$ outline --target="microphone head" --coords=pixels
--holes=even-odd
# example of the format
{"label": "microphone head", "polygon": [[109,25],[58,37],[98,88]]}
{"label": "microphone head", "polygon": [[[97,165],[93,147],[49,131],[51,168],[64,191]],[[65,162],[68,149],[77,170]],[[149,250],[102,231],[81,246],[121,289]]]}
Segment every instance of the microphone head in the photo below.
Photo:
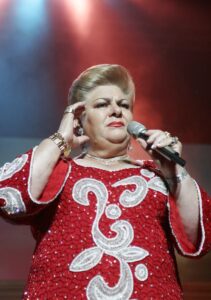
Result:
{"label": "microphone head", "polygon": [[142,134],[146,131],[146,127],[142,124],[138,122],[134,121],[132,121],[128,124],[127,129],[128,133],[133,136],[136,137],[137,137],[141,134]]}

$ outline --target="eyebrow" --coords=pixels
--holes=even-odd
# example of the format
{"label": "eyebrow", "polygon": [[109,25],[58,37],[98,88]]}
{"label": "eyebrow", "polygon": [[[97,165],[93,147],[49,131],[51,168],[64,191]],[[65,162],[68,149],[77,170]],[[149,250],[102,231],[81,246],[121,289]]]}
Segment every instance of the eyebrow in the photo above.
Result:
{"label": "eyebrow", "polygon": [[[100,100],[104,100],[110,102],[113,100],[110,98],[105,97],[101,97],[96,99],[95,100],[95,101]],[[125,98],[120,99],[116,100],[118,102],[125,101],[123,100],[127,101],[129,100]]]}

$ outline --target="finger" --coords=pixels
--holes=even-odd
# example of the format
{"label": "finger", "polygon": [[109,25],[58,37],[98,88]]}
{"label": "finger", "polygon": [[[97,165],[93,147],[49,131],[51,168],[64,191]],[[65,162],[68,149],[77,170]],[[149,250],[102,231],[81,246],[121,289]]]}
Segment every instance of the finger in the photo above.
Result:
{"label": "finger", "polygon": [[89,141],[89,137],[85,135],[81,136],[74,136],[74,144],[77,145],[77,146]]}
{"label": "finger", "polygon": [[153,144],[155,140],[161,133],[161,131],[159,130],[148,130],[147,133],[148,136],[149,134],[149,138],[147,139],[147,143],[152,144]]}
{"label": "finger", "polygon": [[85,109],[85,103],[86,105],[85,101],[79,101],[81,102],[77,102],[72,105],[69,105],[75,109],[83,108],[84,107]]}
{"label": "finger", "polygon": [[157,147],[162,147],[170,145],[172,140],[171,136],[168,135],[168,136],[164,133],[162,133],[158,136],[157,136],[153,143],[152,148],[153,149],[155,149]]}
{"label": "finger", "polygon": [[163,147],[170,146],[171,145],[171,141],[172,141],[171,137],[167,138],[164,138],[160,140],[157,141],[155,145],[155,147],[162,148]]}
{"label": "finger", "polygon": [[178,138],[179,137],[168,135],[170,136],[166,136],[166,138],[162,140],[159,143],[158,141],[157,147],[160,147],[171,146],[173,149],[175,145],[177,148],[179,144],[181,144]]}
{"label": "finger", "polygon": [[157,130],[149,130],[148,133],[150,135],[148,139],[146,140],[141,139],[143,138],[138,138],[137,141],[141,144],[144,149],[148,148],[146,147],[150,148],[156,139],[158,137],[159,137],[161,131]]}
{"label": "finger", "polygon": [[71,115],[73,117],[78,117],[82,112],[83,111],[85,110],[85,102],[83,101],[79,102],[78,102],[72,105],[68,105],[65,110],[64,113],[64,114]]}

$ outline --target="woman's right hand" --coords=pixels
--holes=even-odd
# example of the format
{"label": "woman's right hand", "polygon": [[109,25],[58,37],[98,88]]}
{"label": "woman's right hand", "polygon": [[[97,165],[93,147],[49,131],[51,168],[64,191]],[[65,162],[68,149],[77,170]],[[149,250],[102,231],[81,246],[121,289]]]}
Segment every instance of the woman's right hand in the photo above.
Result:
{"label": "woman's right hand", "polygon": [[68,145],[69,145],[73,148],[78,146],[84,143],[89,140],[88,136],[84,135],[85,134],[79,135],[77,133],[77,129],[81,124],[81,123],[80,119],[81,115],[85,109],[85,102],[78,102],[76,103],[68,106],[68,110],[71,112],[65,112],[60,124],[59,128],[58,130],[64,138]]}

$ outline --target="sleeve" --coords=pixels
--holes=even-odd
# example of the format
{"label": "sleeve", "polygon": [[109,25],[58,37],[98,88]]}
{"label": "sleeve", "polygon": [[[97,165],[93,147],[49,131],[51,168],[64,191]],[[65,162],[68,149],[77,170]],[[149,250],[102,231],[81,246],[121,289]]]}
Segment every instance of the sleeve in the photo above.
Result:
{"label": "sleeve", "polygon": [[55,200],[62,190],[70,172],[70,165],[68,161],[63,160],[59,160],[54,169],[39,199],[34,199],[31,194],[31,176],[33,165],[33,159],[36,147],[32,150],[30,150],[26,153],[18,157],[10,163],[4,164],[0,169],[0,215],[5,219],[19,223],[30,223],[30,218],[48,206],[51,202]]}
{"label": "sleeve", "polygon": [[175,201],[173,197],[169,196],[168,203],[167,203],[169,215],[169,222],[175,243],[177,249],[180,254],[184,256],[191,257],[198,257],[203,255],[207,253],[211,248],[211,200],[203,189],[194,181],[197,189],[199,205],[199,214],[200,212],[199,221],[198,240],[196,245],[192,244],[186,235],[185,230],[178,211]]}

